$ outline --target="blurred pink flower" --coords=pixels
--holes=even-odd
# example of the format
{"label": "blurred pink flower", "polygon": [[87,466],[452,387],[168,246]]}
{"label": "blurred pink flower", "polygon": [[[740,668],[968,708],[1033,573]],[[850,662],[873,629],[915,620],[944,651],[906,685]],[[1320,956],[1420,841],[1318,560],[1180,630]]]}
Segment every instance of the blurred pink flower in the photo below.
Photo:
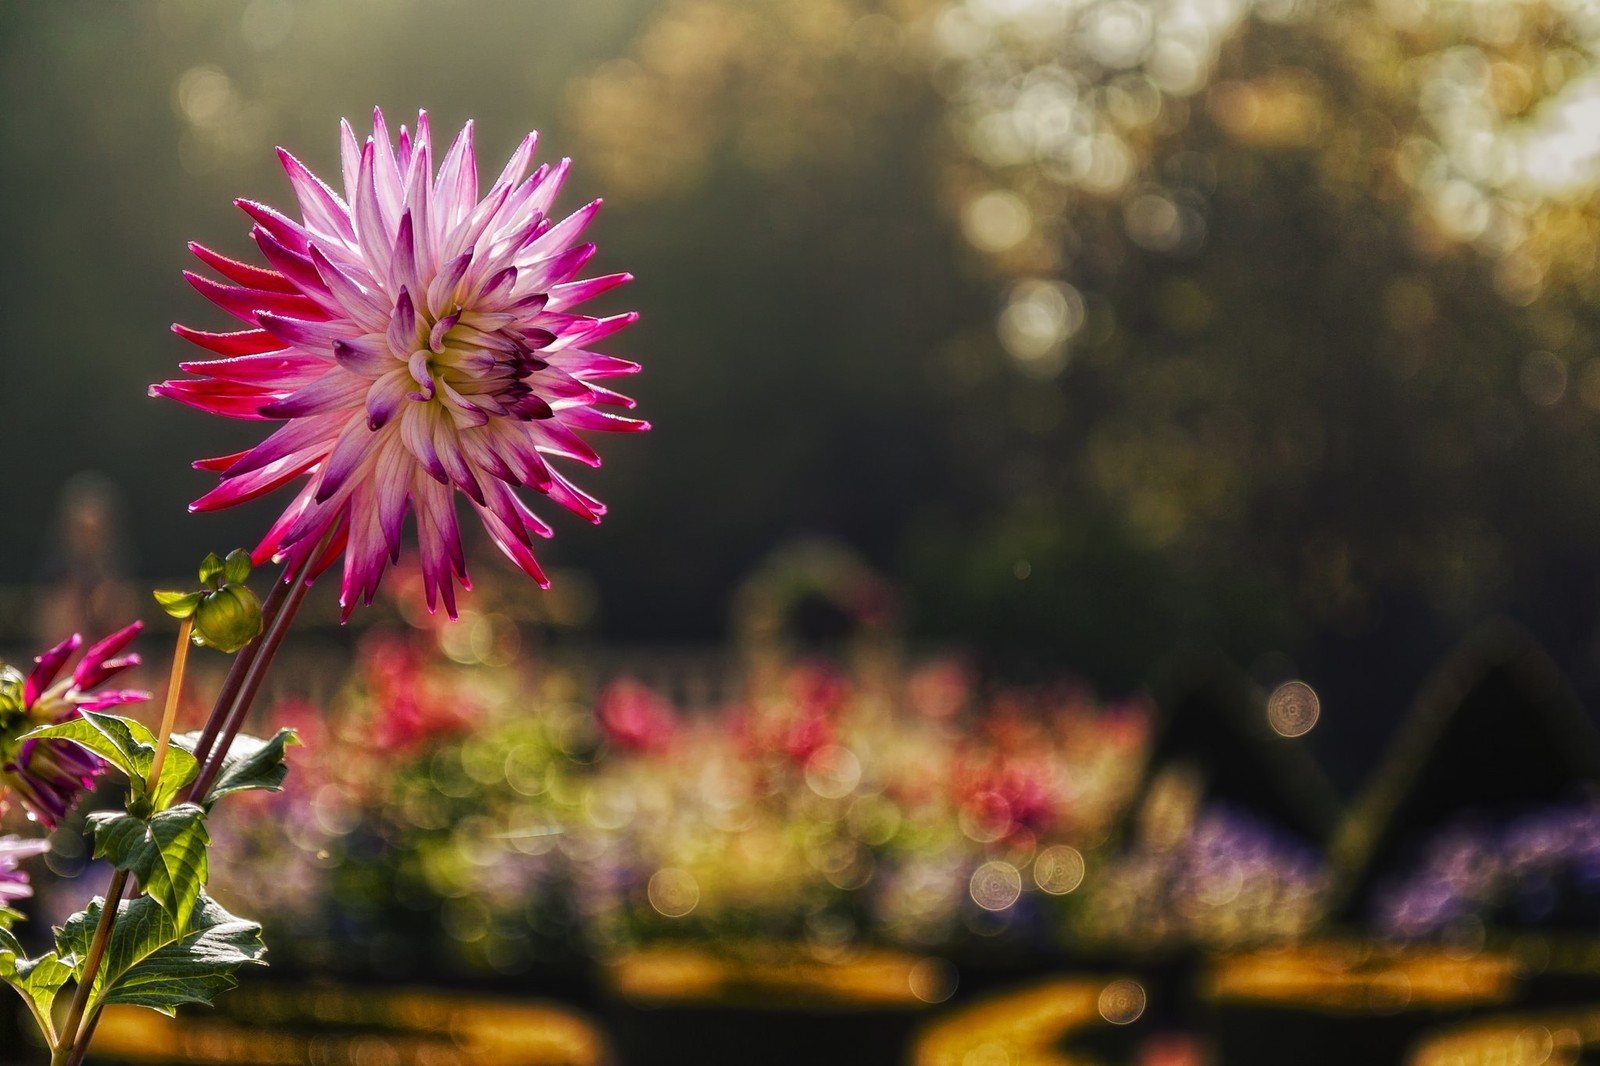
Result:
{"label": "blurred pink flower", "polygon": [[49,851],[51,846],[47,839],[26,839],[12,835],[0,836],[0,906],[4,906],[13,901],[29,897],[34,893],[26,873],[17,867],[21,860]]}
{"label": "blurred pink flower", "polygon": [[82,709],[94,710],[149,699],[149,693],[136,690],[91,691],[121,671],[140,662],[136,654],[121,655],[143,626],[137,621],[90,647],[69,675],[57,679],[63,667],[81,645],[83,639],[76,634],[37,658],[35,668],[25,677],[9,666],[0,671],[0,785],[16,794],[29,814],[49,829],[56,826],[105,765],[103,761],[70,741],[56,739],[19,739],[32,730],[77,716]]}
{"label": "blurred pink flower", "polygon": [[671,703],[645,684],[631,678],[619,678],[607,684],[599,695],[596,705],[596,719],[607,740],[620,749],[641,752],[661,752],[670,748],[676,731],[676,717]]}
{"label": "blurred pink flower", "polygon": [[285,150],[278,151],[298,199],[301,222],[260,204],[239,200],[270,269],[241,263],[194,243],[195,255],[234,285],[186,274],[195,289],[250,328],[220,335],[174,325],[175,332],[220,357],[182,365],[194,378],[163,382],[150,390],[215,414],[287,421],[256,448],[195,464],[221,474],[223,483],[191,505],[196,511],[220,508],[260,496],[304,475],[306,482],[254,552],[258,564],[273,556],[321,572],[344,552],[341,601],[346,617],[358,599],[369,604],[388,563],[397,559],[408,501],[416,516],[426,599],[455,615],[454,582],[469,587],[454,507],[454,489],[465,494],[496,545],[542,586],[548,583],[532,552],[530,534],[551,535],[514,489],[529,488],[594,522],[605,508],[547,463],[551,456],[599,466],[599,458],[577,431],[647,429],[647,423],[602,411],[634,403],[597,382],[637,371],[638,365],[594,351],[592,345],[634,321],[634,312],[599,319],[574,313],[573,307],[630,279],[626,273],[575,281],[596,248],[573,243],[600,205],[596,200],[559,222],[548,217],[570,162],[542,166],[524,181],[537,138],[530,133],[480,201],[471,122],[458,135],[435,174],[427,115],[419,114],[415,138],[402,125],[395,145],[379,111],[371,134],[361,146],[346,122],[341,140],[343,198]]}
{"label": "blurred pink flower", "polygon": [[415,751],[441,738],[469,730],[478,712],[477,701],[459,687],[439,679],[429,670],[426,655],[411,641],[379,631],[364,640],[359,650],[359,663],[374,716],[371,740],[377,749],[388,754]]}

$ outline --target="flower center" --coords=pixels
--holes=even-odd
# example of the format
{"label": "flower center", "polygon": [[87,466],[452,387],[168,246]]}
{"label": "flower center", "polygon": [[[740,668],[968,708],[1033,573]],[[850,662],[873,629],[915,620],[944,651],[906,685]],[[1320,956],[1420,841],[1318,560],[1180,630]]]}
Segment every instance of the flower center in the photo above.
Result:
{"label": "flower center", "polygon": [[450,414],[458,426],[484,425],[490,417],[509,417],[524,421],[553,416],[548,403],[536,395],[527,378],[549,365],[536,352],[553,338],[547,331],[517,326],[516,315],[458,308],[442,317],[420,316],[416,328],[416,347],[408,358],[409,369],[419,388],[408,395],[416,402],[438,404]]}

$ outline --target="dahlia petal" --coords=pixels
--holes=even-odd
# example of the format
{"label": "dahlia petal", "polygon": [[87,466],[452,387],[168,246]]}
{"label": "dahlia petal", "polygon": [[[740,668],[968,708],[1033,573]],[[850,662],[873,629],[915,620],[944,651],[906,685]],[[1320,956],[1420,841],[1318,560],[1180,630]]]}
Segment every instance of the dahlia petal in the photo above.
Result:
{"label": "dahlia petal", "polygon": [[604,504],[588,494],[581,491],[557,472],[552,471],[552,484],[546,495],[572,512],[594,523],[598,524],[606,511]]}
{"label": "dahlia petal", "polygon": [[334,357],[340,366],[355,373],[373,377],[387,373],[397,366],[398,360],[384,335],[368,334],[334,342]]}
{"label": "dahlia petal", "polygon": [[[97,693],[92,697],[77,704],[79,709],[93,711],[102,710],[110,707],[148,701],[151,695],[148,691],[131,689]],[[141,661],[137,656],[130,656],[125,660],[127,665],[134,665]]]}
{"label": "dahlia petal", "polygon": [[536,176],[534,193],[527,206],[529,210],[536,211],[542,214],[549,214],[554,202],[570,171],[571,159],[564,157],[542,174]]}
{"label": "dahlia petal", "polygon": [[342,176],[345,190],[345,203],[353,203],[358,183],[361,149],[354,132],[348,121],[341,118],[340,127],[340,151]]}
{"label": "dahlia petal", "polygon": [[452,497],[449,488],[427,481],[417,483],[414,490],[413,503],[417,518],[420,561],[427,603],[430,611],[435,610],[441,600],[451,618],[455,618],[454,578],[458,576],[465,582],[466,570]]}
{"label": "dahlia petal", "polygon": [[291,250],[261,225],[252,227],[252,236],[263,254],[273,266],[303,292],[321,304],[320,295],[329,294],[329,288],[319,275],[308,254],[304,254]]}
{"label": "dahlia petal", "polygon": [[561,368],[570,374],[583,380],[588,381],[635,374],[641,369],[639,364],[626,360],[574,347],[569,347],[559,351],[541,351],[541,357],[548,360],[549,365]]}
{"label": "dahlia petal", "polygon": [[149,389],[150,395],[166,397],[197,409],[242,419],[266,420],[259,412],[260,406],[277,398],[278,394],[273,390],[232,382],[203,379],[194,381],[174,380],[153,385]]}
{"label": "dahlia petal", "polygon": [[470,119],[456,137],[440,167],[434,189],[434,197],[438,205],[438,213],[435,223],[441,227],[440,234],[449,228],[460,224],[477,202],[478,194],[478,182],[474,148],[474,124]]}
{"label": "dahlia petal", "polygon": [[527,423],[528,431],[542,452],[573,459],[592,467],[601,465],[599,456],[580,438],[556,418]]}
{"label": "dahlia petal", "polygon": [[436,316],[444,314],[447,308],[456,308],[459,304],[456,294],[457,289],[472,263],[474,252],[469,249],[452,258],[431,281],[427,290],[427,302],[430,313]]}
{"label": "dahlia petal", "polygon": [[195,469],[214,472],[219,472],[227,469],[244,456],[247,452],[242,451],[218,457],[196,460],[191,464]]}
{"label": "dahlia petal", "polygon": [[594,405],[605,407],[619,407],[631,410],[637,406],[636,401],[630,397],[610,389],[591,383],[587,384],[594,396]]}
{"label": "dahlia petal", "polygon": [[244,286],[287,293],[297,292],[295,285],[280,273],[241,262],[222,255],[197,242],[190,241],[188,247],[193,254],[225,277]]}
{"label": "dahlia petal", "polygon": [[330,414],[305,418],[291,421],[277,430],[260,444],[246,453],[228,470],[226,476],[235,477],[260,469],[268,464],[315,446],[329,447],[343,427],[343,418]]}
{"label": "dahlia petal", "polygon": [[36,665],[26,678],[24,686],[24,707],[31,707],[45,690],[53,683],[61,668],[82,643],[81,635],[75,633],[35,659]]}
{"label": "dahlia petal", "polygon": [[495,183],[509,188],[517,185],[522,179],[535,152],[539,136],[536,131],[525,136],[513,153]]}
{"label": "dahlia petal", "polygon": [[320,446],[294,453],[258,469],[223,480],[218,486],[189,505],[189,510],[196,513],[212,511],[260,497],[299,477],[321,460],[323,452]]}
{"label": "dahlia petal", "polygon": [[278,156],[291,182],[308,229],[346,240],[355,240],[348,205],[287,150],[278,148]]}
{"label": "dahlia petal", "polygon": [[317,503],[325,502],[339,492],[354,473],[365,465],[368,455],[373,431],[360,420],[352,419],[346,425],[330,451],[321,471],[321,475],[314,498]]}
{"label": "dahlia petal", "polygon": [[259,313],[268,312],[322,319],[327,316],[316,303],[300,293],[289,294],[265,290],[223,285],[186,270],[183,275],[196,290],[226,312],[244,321],[254,324]]}
{"label": "dahlia petal", "polygon": [[299,254],[306,254],[309,236],[301,225],[274,209],[254,201],[239,199],[234,202],[243,210],[264,230],[285,247]]}
{"label": "dahlia petal", "polygon": [[259,566],[270,560],[284,556],[289,546],[285,538],[288,531],[296,525],[311,504],[309,486],[297,495],[269,529],[252,553],[253,566]]}
{"label": "dahlia petal", "polygon": [[561,413],[561,421],[570,427],[579,430],[636,432],[648,430],[651,426],[648,422],[608,413],[591,406],[566,410]]}
{"label": "dahlia petal", "polygon": [[442,484],[449,484],[449,475],[434,446],[429,414],[424,411],[407,412],[400,420],[401,439],[408,450],[433,480]]}
{"label": "dahlia petal", "polygon": [[358,602],[370,605],[385,568],[387,549],[382,532],[376,521],[370,486],[361,486],[353,495],[349,515],[349,538],[344,554],[344,570],[340,593],[341,621],[345,620]]}
{"label": "dahlia petal", "polygon": [[616,273],[580,281],[566,282],[552,286],[548,292],[549,306],[558,310],[579,304],[634,279],[630,273]]}
{"label": "dahlia petal", "polygon": [[638,320],[638,313],[630,311],[625,313],[595,320],[589,328],[580,334],[562,336],[557,343],[563,347],[575,344],[587,345],[616,333]]}
{"label": "dahlia petal", "polygon": [[595,199],[572,213],[551,228],[527,249],[528,258],[538,258],[552,254],[558,249],[565,248],[580,234],[599,210],[603,203],[602,199]]}
{"label": "dahlia petal", "polygon": [[498,184],[491,188],[489,195],[472,210],[467,219],[454,230],[441,249],[441,256],[452,257],[476,245],[513,192],[512,186]]}
{"label": "dahlia petal", "polygon": [[552,481],[552,473],[533,440],[518,427],[503,429],[498,435],[498,441],[503,455],[507,457],[508,463],[517,474],[519,482],[541,493],[546,493]]}
{"label": "dahlia petal", "polygon": [[524,289],[531,288],[538,291],[547,291],[554,286],[571,280],[585,266],[596,250],[596,245],[587,243],[535,261],[528,261],[524,267],[525,274]]}
{"label": "dahlia petal", "polygon": [[281,349],[273,352],[216,360],[189,361],[180,363],[180,368],[188,373],[231,381],[258,385],[264,388],[287,389],[297,388],[324,372],[329,367],[325,359],[315,356],[297,354]]}
{"label": "dahlia petal", "polygon": [[370,380],[337,367],[286,397],[260,407],[261,414],[270,418],[297,418],[348,410],[362,403],[370,384]]}
{"label": "dahlia petal", "polygon": [[375,174],[375,147],[370,139],[363,150],[357,191],[353,206],[359,246],[368,262],[375,264],[386,264],[392,255],[392,236],[384,219]]}
{"label": "dahlia petal", "polygon": [[370,329],[380,328],[388,319],[386,301],[382,294],[366,286],[335,263],[320,245],[313,243],[309,250],[309,257],[319,278],[344,310]]}
{"label": "dahlia petal", "polygon": [[509,525],[488,509],[479,508],[478,513],[491,539],[501,551],[542,588],[549,588],[550,581],[538,564],[529,546],[517,537],[516,533],[522,529],[521,524]]}
{"label": "dahlia petal", "polygon": [[390,140],[387,126],[380,108],[374,108],[374,131],[371,143],[374,147],[374,179],[378,205],[382,214],[384,233],[392,233],[397,228],[404,198],[404,190],[398,165]]}
{"label": "dahlia petal", "polygon": [[421,293],[426,291],[419,274],[417,254],[413,234],[413,219],[411,209],[403,212],[396,236],[395,253],[390,265],[390,283],[393,288]]}
{"label": "dahlia petal", "polygon": [[387,338],[392,349],[398,352],[416,351],[419,347],[418,319],[408,290],[402,286],[395,302],[395,308],[388,327]]}
{"label": "dahlia petal", "polygon": [[325,351],[330,353],[334,344],[347,339],[351,328],[348,322],[300,319],[261,311],[254,319],[266,330],[287,344],[314,352]]}
{"label": "dahlia petal", "polygon": [[407,370],[396,370],[386,374],[373,383],[367,393],[365,402],[369,429],[376,430],[391,421],[409,399],[413,382]]}
{"label": "dahlia petal", "polygon": [[[422,293],[426,291],[426,279],[432,276],[438,265],[437,251],[438,245],[432,220],[431,185],[431,150],[424,142],[412,167],[405,196],[405,210],[413,219],[413,258],[419,272],[419,279],[412,286],[414,292]],[[425,114],[418,123],[425,121]]]}
{"label": "dahlia petal", "polygon": [[503,482],[512,483],[520,481],[512,467],[508,465],[494,447],[494,437],[483,434],[470,433],[457,435],[459,446],[470,466],[483,470]]}
{"label": "dahlia petal", "polygon": [[484,499],[483,490],[473,471],[462,455],[455,440],[456,433],[441,423],[434,427],[433,440],[435,453],[449,477],[451,483],[468,495],[473,502],[482,504]]}
{"label": "dahlia petal", "polygon": [[444,396],[451,402],[445,405],[457,429],[480,427],[488,423],[489,417],[484,408],[464,396],[447,382],[441,379],[436,379],[436,385]]}
{"label": "dahlia petal", "polygon": [[201,331],[175,323],[171,327],[173,332],[198,346],[223,356],[251,355],[280,350],[284,347],[283,343],[263,330],[257,329],[228,333],[218,333]]}
{"label": "dahlia petal", "polygon": [[402,532],[412,479],[410,473],[414,468],[402,444],[392,437],[388,443],[379,450],[372,481],[376,517],[383,534],[391,562],[398,562]]}
{"label": "dahlia petal", "polygon": [[136,621],[109,635],[87,649],[74,672],[74,684],[80,689],[87,689],[99,685],[119,671],[140,662],[136,656],[129,656],[119,659],[111,658],[129,645],[143,628],[143,622]]}

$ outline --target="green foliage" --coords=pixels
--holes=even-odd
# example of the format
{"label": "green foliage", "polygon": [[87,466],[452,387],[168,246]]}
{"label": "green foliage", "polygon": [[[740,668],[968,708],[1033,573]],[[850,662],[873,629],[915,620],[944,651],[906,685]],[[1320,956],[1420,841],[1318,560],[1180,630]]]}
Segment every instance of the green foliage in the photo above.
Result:
{"label": "green foliage", "polygon": [[156,739],[147,727],[132,719],[85,710],[79,716],[29,733],[23,739],[57,738],[71,741],[104,759],[128,777],[135,803],[156,811],[166,807],[198,773],[198,764],[191,753],[175,747],[169,751],[153,796],[147,795],[147,781],[154,759]]}
{"label": "green foliage", "polygon": [[[222,766],[210,790],[201,802],[209,809],[221,795],[248,790],[280,791],[288,770],[284,755],[287,745],[298,742],[295,731],[282,728],[274,737],[265,740],[245,734],[237,735],[223,760]],[[172,742],[175,749],[191,752],[199,739],[199,732],[173,735]]]}
{"label": "green foliage", "polygon": [[205,810],[194,804],[185,804],[155,813],[147,822],[123,812],[97,812],[89,817],[95,837],[95,857],[106,857],[116,868],[129,871],[138,878],[140,886],[172,916],[179,930],[186,929],[209,871],[207,849],[211,840],[204,825]]}
{"label": "green foliage", "polygon": [[[105,957],[93,984],[86,1018],[107,1004],[130,1004],[148,1007],[170,1016],[181,1003],[211,1003],[216,995],[236,985],[235,972],[246,963],[264,964],[265,945],[261,942],[259,925],[232,915],[202,892],[186,929],[179,926],[169,912],[149,896],[121,902]],[[84,956],[105,903],[97,897],[86,910],[75,914],[57,931],[57,949],[63,955]]]}
{"label": "green foliage", "polygon": [[21,945],[9,930],[0,929],[0,977],[23,997],[41,1030],[53,1046],[55,1038],[51,1012],[56,996],[60,989],[74,974],[76,959],[69,955],[64,959],[53,951],[35,959],[27,958]]}

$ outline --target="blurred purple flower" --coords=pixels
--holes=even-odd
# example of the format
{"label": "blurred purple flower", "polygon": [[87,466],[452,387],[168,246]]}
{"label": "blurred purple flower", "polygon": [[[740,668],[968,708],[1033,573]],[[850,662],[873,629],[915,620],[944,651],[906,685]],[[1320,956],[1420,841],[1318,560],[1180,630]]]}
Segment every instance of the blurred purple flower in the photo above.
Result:
{"label": "blurred purple flower", "polygon": [[122,654],[143,626],[136,621],[87,649],[71,674],[58,675],[83,642],[77,633],[37,658],[35,667],[26,677],[11,667],[0,668],[0,786],[16,794],[30,816],[48,828],[55,827],[106,764],[69,740],[21,738],[37,728],[71,719],[84,709],[93,710],[149,699],[149,693],[136,690],[93,691],[121,671],[140,662],[137,654]]}
{"label": "blurred purple flower", "polygon": [[287,420],[254,449],[195,464],[222,474],[222,484],[191,506],[206,511],[252,499],[304,475],[307,481],[253,553],[258,564],[273,556],[320,572],[345,553],[341,600],[346,618],[358,599],[370,603],[388,562],[397,560],[407,505],[415,510],[425,591],[430,610],[440,601],[455,616],[454,581],[469,588],[452,490],[464,492],[497,546],[542,586],[549,584],[532,554],[530,534],[551,535],[513,489],[528,488],[597,523],[605,508],[546,462],[552,456],[597,466],[601,460],[577,431],[647,429],[647,423],[602,411],[634,402],[596,382],[637,371],[638,365],[594,351],[591,346],[634,321],[634,312],[599,319],[574,313],[573,307],[630,279],[626,273],[575,281],[596,246],[573,243],[599,207],[598,199],[558,222],[548,216],[570,162],[542,166],[524,181],[537,138],[529,133],[481,202],[470,121],[456,138],[435,175],[427,115],[419,114],[415,138],[402,125],[396,146],[379,111],[371,135],[361,147],[347,122],[342,135],[343,198],[283,149],[278,152],[299,200],[301,223],[263,205],[239,200],[270,269],[239,263],[195,243],[193,252],[234,285],[186,274],[200,293],[251,328],[217,335],[175,325],[177,333],[222,358],[182,364],[195,378],[158,383],[151,391],[229,418]]}
{"label": "blurred purple flower", "polygon": [[50,842],[44,838],[28,839],[10,835],[0,836],[0,907],[32,895],[33,891],[26,873],[17,867],[21,860],[50,851]]}

